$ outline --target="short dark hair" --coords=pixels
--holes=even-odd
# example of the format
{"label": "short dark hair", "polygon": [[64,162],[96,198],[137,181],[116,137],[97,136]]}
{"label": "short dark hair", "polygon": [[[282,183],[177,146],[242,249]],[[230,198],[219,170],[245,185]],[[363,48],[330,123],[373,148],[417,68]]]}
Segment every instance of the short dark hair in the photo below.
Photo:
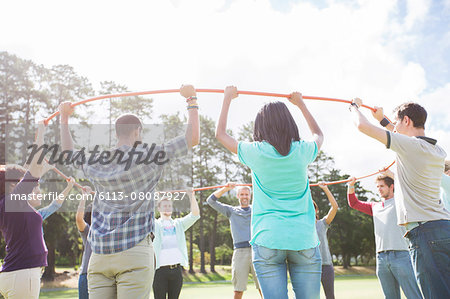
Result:
{"label": "short dark hair", "polygon": [[118,137],[123,136],[128,136],[134,131],[139,128],[143,128],[142,123],[138,117],[136,115],[132,114],[123,114],[116,119],[115,126],[116,133]]}
{"label": "short dark hair", "polygon": [[22,179],[26,172],[25,168],[19,165],[11,164],[13,165],[1,165],[0,168],[0,196],[3,196],[12,192],[16,184]]}
{"label": "short dark hair", "polygon": [[385,184],[389,187],[394,184],[394,179],[393,179],[390,177],[386,175],[379,175],[376,179],[376,181],[384,181]]}
{"label": "short dark hair", "polygon": [[409,102],[401,104],[394,109],[394,114],[396,114],[397,119],[401,121],[403,120],[405,116],[407,116],[412,120],[413,124],[413,126],[417,128],[421,128],[425,129],[425,124],[427,117],[427,113],[425,109],[420,105],[416,103],[410,102]]}
{"label": "short dark hair", "polygon": [[446,171],[450,170],[450,160],[445,160],[444,167],[444,172],[448,172]]}
{"label": "short dark hair", "polygon": [[258,113],[255,120],[253,137],[255,141],[265,141],[272,145],[281,155],[285,156],[289,154],[292,142],[300,140],[298,128],[292,116],[287,107],[284,103],[278,101],[264,105]]}

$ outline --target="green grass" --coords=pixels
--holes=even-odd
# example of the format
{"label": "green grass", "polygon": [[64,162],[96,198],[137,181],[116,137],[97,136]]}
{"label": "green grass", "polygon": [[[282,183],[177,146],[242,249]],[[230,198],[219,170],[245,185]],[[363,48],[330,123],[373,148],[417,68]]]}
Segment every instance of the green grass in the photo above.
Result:
{"label": "green grass", "polygon": [[[337,277],[335,283],[335,292],[336,298],[357,299],[363,298],[366,299],[374,299],[383,298],[383,295],[380,284],[375,276],[361,276],[355,277]],[[185,284],[183,287],[180,298],[213,299],[227,299],[233,296],[233,289],[231,283],[199,283],[197,284]],[[40,298],[69,298],[74,299],[78,298],[77,290],[69,290],[67,291],[41,292]],[[248,289],[244,294],[244,299],[259,298],[258,292],[257,291],[253,284],[249,284]],[[291,286],[289,284],[289,297],[293,298],[293,294]],[[322,291],[321,298],[325,298]]]}

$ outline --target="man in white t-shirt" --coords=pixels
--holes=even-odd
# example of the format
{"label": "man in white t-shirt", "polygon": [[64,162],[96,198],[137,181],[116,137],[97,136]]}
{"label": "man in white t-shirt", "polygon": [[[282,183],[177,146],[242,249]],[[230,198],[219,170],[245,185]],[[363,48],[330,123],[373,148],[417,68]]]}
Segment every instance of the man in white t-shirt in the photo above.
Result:
{"label": "man in white t-shirt", "polygon": [[363,102],[359,99],[354,99],[350,107],[355,119],[355,123],[359,131],[381,142],[396,153],[396,161],[397,177],[395,181],[395,200],[398,224],[406,227],[407,232],[405,236],[409,239],[411,256],[416,276],[425,298],[450,298],[450,213],[445,209],[440,197],[440,188],[446,153],[438,144],[436,140],[425,136],[425,125],[427,114],[424,108],[416,103],[404,103],[395,109],[395,121],[393,125],[384,116],[382,108],[376,107],[373,115],[387,131],[371,124],[358,109]]}

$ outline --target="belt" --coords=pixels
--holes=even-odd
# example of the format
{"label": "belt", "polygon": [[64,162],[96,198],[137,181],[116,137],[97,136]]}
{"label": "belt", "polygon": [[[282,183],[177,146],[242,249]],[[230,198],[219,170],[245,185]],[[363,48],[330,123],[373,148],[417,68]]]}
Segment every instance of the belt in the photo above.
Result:
{"label": "belt", "polygon": [[418,226],[426,223],[426,221],[421,221],[423,222],[410,222],[406,224],[406,230],[409,231],[410,231],[416,227],[418,227]]}
{"label": "belt", "polygon": [[179,263],[178,264],[170,265],[160,266],[160,268],[176,269],[181,266]]}
{"label": "belt", "polygon": [[406,229],[406,233],[405,233],[404,237],[408,237],[409,232],[415,228],[426,223],[428,221],[423,221],[425,222],[410,222],[405,225]]}
{"label": "belt", "polygon": [[406,250],[385,250],[377,252],[378,253],[382,253],[395,252],[408,251]]}

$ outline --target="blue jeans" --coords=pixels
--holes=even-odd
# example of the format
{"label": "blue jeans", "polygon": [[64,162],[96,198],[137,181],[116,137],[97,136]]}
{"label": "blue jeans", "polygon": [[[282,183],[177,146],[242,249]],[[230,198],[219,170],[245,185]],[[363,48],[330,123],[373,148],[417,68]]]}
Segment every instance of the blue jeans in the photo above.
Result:
{"label": "blue jeans", "polygon": [[88,299],[89,297],[88,290],[88,286],[87,273],[85,273],[79,275],[78,287],[79,299]]}
{"label": "blue jeans", "polygon": [[386,299],[401,299],[400,288],[401,287],[405,295],[408,299],[415,298],[422,298],[420,290],[416,281],[413,268],[411,263],[411,259],[408,251],[404,250],[405,251],[389,251],[377,253],[377,263],[376,272]]}
{"label": "blue jeans", "polygon": [[421,286],[422,292],[425,298],[450,298],[450,220],[438,220],[436,221],[431,221],[421,224],[410,231],[406,235],[410,242],[410,253],[417,280]]}
{"label": "blue jeans", "polygon": [[289,270],[291,281],[296,298],[305,298],[312,299],[319,298],[320,294],[321,270],[321,259],[319,247],[299,251],[289,250],[271,249],[254,244],[252,247],[253,255],[253,262],[257,278],[259,282],[263,295],[265,299],[288,299],[287,280],[287,270]]}

